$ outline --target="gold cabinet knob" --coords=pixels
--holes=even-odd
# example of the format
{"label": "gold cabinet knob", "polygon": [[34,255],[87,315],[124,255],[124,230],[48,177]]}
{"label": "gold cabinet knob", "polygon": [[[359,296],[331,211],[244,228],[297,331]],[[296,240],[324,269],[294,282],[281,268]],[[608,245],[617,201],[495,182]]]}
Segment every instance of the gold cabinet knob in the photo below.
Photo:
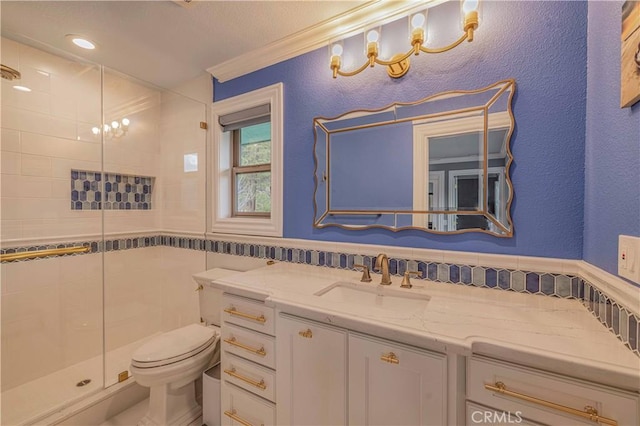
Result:
{"label": "gold cabinet knob", "polygon": [[311,330],[310,329],[306,329],[308,330],[298,332],[300,333],[299,334],[299,335],[305,338],[312,338],[313,334]]}
{"label": "gold cabinet knob", "polygon": [[399,364],[399,360],[395,353],[393,352],[389,352],[389,353],[380,357],[381,360],[392,364]]}

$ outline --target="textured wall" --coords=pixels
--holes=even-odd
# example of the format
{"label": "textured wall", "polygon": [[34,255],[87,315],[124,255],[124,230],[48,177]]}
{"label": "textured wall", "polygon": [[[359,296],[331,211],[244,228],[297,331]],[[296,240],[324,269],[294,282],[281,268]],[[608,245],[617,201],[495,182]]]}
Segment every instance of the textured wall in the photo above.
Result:
{"label": "textured wall", "polygon": [[585,172],[584,260],[617,275],[617,247],[619,234],[640,236],[640,102],[630,108],[620,109],[620,36],[621,2],[590,2],[588,14],[589,23],[588,42],[587,105]]}
{"label": "textured wall", "polygon": [[[214,84],[215,101],[282,81],[285,93],[284,172],[284,237],[467,251],[581,259],[583,228],[585,103],[586,93],[586,32],[587,4],[583,2],[484,2],[481,26],[473,43],[465,43],[452,51],[434,56],[423,55],[413,60],[409,74],[398,80],[390,79],[381,67],[370,69],[355,77],[332,79],[328,67],[328,51],[324,48],[227,82]],[[512,142],[514,161],[510,174],[516,191],[512,211],[516,235],[508,240],[481,234],[442,236],[416,231],[393,232],[384,230],[350,231],[330,228],[321,230],[312,228],[313,210],[313,142],[312,119],[316,116],[335,116],[348,110],[364,107],[377,108],[397,100],[412,101],[437,92],[456,89],[476,89],[506,78],[515,78],[517,86],[514,107],[516,126]],[[454,39],[459,29],[459,3],[449,2],[430,10],[430,40],[439,45]]]}

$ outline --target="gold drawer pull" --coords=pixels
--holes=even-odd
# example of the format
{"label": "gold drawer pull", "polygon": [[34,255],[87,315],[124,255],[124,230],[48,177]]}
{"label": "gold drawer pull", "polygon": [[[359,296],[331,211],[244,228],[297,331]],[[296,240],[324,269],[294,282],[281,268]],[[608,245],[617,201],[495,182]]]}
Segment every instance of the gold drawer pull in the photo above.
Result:
{"label": "gold drawer pull", "polygon": [[223,310],[226,312],[226,313],[248,319],[264,324],[266,321],[264,315],[256,316],[244,313],[237,311],[235,307],[231,307]]}
{"label": "gold drawer pull", "polygon": [[[244,426],[253,426],[252,424],[238,416],[236,411],[237,410],[233,409],[230,411],[224,411],[224,414],[228,417]],[[264,426],[264,424],[259,425]]]}
{"label": "gold drawer pull", "polygon": [[312,338],[313,336],[312,330],[308,329],[307,330],[299,332],[299,335],[305,338]]}
{"label": "gold drawer pull", "polygon": [[257,349],[251,347],[237,342],[235,337],[231,337],[228,339],[224,339],[224,342],[248,351],[260,356],[264,357],[266,354],[266,350],[265,352],[264,347]]}
{"label": "gold drawer pull", "polygon": [[393,364],[399,364],[399,360],[395,353],[391,352],[390,353],[386,355],[383,355],[379,358],[383,361]]}
{"label": "gold drawer pull", "polygon": [[546,407],[554,409],[581,417],[597,423],[614,426],[618,425],[617,421],[609,418],[599,416],[596,408],[586,405],[583,411],[537,398],[531,396],[508,390],[503,382],[497,381],[494,385],[486,384],[484,386],[486,390],[492,391]]}
{"label": "gold drawer pull", "polygon": [[251,379],[238,374],[235,369],[233,367],[229,370],[224,370],[225,373],[229,375],[245,382],[260,389],[265,390],[266,388],[266,384],[265,386],[264,380],[260,380],[260,382],[255,381]]}

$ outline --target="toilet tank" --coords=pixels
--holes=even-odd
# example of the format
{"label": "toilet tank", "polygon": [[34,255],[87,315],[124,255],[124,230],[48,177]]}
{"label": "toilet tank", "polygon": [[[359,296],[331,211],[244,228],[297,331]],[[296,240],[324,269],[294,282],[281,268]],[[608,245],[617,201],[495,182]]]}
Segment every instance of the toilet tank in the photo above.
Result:
{"label": "toilet tank", "polygon": [[[209,284],[200,281],[203,285],[203,289],[199,293],[200,318],[207,324],[214,324],[220,326],[221,322],[221,308],[222,290],[214,288]],[[206,271],[207,280],[210,281],[238,273],[238,271],[220,268],[215,268],[210,270]]]}

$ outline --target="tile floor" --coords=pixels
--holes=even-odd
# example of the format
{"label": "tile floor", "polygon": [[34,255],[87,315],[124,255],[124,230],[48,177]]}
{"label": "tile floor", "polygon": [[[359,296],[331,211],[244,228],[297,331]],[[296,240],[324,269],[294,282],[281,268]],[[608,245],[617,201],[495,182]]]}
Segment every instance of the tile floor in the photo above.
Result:
{"label": "tile floor", "polygon": [[[145,399],[136,405],[113,417],[100,425],[101,426],[131,426],[136,425],[139,420],[145,415],[148,406],[149,400]],[[202,417],[200,417],[187,426],[202,426]]]}

